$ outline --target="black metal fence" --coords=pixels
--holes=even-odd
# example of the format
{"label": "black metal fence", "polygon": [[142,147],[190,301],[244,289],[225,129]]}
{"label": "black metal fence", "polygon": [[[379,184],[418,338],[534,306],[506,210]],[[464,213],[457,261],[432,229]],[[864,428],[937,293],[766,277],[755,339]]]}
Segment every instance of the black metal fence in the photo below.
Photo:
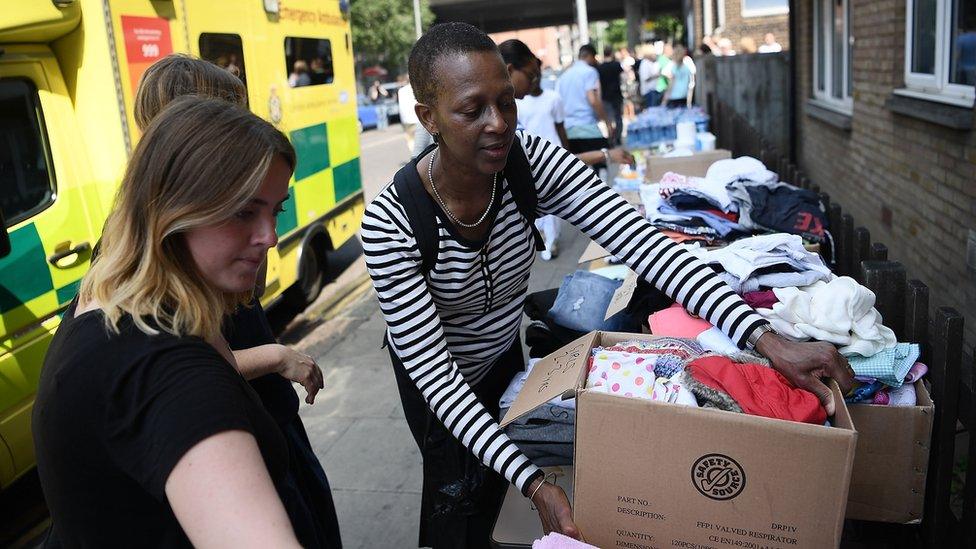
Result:
{"label": "black metal fence", "polygon": [[830,252],[825,254],[836,274],[850,276],[872,290],[877,296],[876,307],[900,341],[920,343],[923,361],[928,365],[932,399],[935,404],[933,431],[929,446],[929,464],[926,486],[924,516],[921,524],[916,526],[871,524],[862,526],[875,538],[897,539],[901,544],[912,538],[916,545],[928,547],[976,547],[976,436],[968,436],[968,448],[956,448],[959,435],[976,427],[976,393],[970,375],[973,369],[974,356],[964,352],[963,317],[955,308],[941,307],[929,314],[929,288],[919,280],[909,278],[904,266],[888,257],[888,248],[881,242],[872,242],[870,232],[861,226],[812,181],[778,149],[750,125],[748,120],[723,101],[709,95],[707,101],[718,146],[732,151],[734,156],[748,155],[759,159],[770,169],[778,173],[781,180],[817,192],[828,215],[833,244]]}

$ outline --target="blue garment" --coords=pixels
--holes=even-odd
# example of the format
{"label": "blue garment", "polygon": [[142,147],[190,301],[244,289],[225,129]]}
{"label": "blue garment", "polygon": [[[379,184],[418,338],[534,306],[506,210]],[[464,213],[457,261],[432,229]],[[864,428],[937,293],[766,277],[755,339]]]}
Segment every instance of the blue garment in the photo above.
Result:
{"label": "blue garment", "polygon": [[853,355],[846,357],[857,376],[872,377],[891,387],[901,387],[908,372],[918,359],[920,355],[919,344],[899,343],[895,347],[884,350],[870,357],[863,357],[859,355]]}
{"label": "blue garment", "polygon": [[680,210],[667,203],[663,203],[658,208],[658,213],[669,215],[683,216],[688,218],[697,219],[716,230],[720,236],[724,238],[734,232],[749,233],[750,231],[743,226],[718,215],[702,210]]}
{"label": "blue garment", "polygon": [[639,332],[639,323],[626,311],[622,311],[604,320],[607,308],[616,289],[622,285],[622,281],[610,279],[588,271],[578,270],[572,274],[565,277],[547,317],[553,322],[563,327],[582,332],[597,330],[632,332]]}
{"label": "blue garment", "polygon": [[663,97],[663,93],[655,90],[653,90],[644,95],[644,99],[645,107],[651,107],[660,106]]}
{"label": "blue garment", "polygon": [[850,403],[872,403],[875,394],[883,387],[883,383],[880,381],[873,381],[875,382],[862,384],[851,390],[845,397],[845,402]]}
{"label": "blue garment", "polygon": [[689,68],[683,63],[679,64],[671,63],[671,71],[672,85],[669,100],[687,99],[690,84],[691,72]]}
{"label": "blue garment", "polygon": [[595,126],[598,122],[594,109],[587,99],[587,91],[599,89],[599,73],[595,68],[580,60],[578,60],[559,76],[556,87],[558,92],[562,98],[565,114],[564,124],[568,132],[576,126]]}

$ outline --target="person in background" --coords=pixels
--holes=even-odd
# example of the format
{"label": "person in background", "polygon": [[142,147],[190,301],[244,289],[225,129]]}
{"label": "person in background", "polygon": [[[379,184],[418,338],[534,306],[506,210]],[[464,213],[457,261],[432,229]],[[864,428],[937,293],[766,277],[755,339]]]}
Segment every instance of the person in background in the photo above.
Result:
{"label": "person in background", "polygon": [[770,32],[765,34],[763,44],[758,47],[758,53],[776,53],[782,51],[782,47],[776,40],[774,34]]}
{"label": "person in background", "polygon": [[317,85],[331,83],[332,79],[332,75],[326,69],[326,65],[325,60],[321,57],[316,57],[311,61],[310,70],[311,71],[310,78],[310,85]]}
{"label": "person in background", "polygon": [[626,46],[622,46],[619,50],[618,54],[619,60],[624,70],[623,96],[624,100],[623,107],[623,118],[630,120],[634,118],[636,114],[637,106],[640,102],[640,97],[639,84],[637,74],[637,61]]}
{"label": "person in background", "polygon": [[623,128],[622,120],[623,112],[623,96],[621,86],[621,81],[624,71],[623,65],[614,58],[612,48],[606,47],[603,52],[604,60],[597,68],[600,80],[601,96],[605,112],[614,125],[614,129],[609,137],[611,143],[619,143]]}
{"label": "person in background", "polygon": [[[534,56],[525,44],[520,41],[512,39],[499,44],[499,50],[508,68],[515,90],[519,126],[530,134],[534,134],[567,149],[568,139],[565,131],[562,101],[557,91],[541,89],[541,80],[538,76],[525,68],[531,56],[541,74],[541,60]],[[536,219],[535,223],[545,239],[546,249],[539,254],[542,260],[549,261],[558,254],[558,240],[561,229],[561,221],[551,214]],[[620,146],[606,151],[590,151],[574,155],[589,165],[610,161],[620,163],[633,164],[634,160],[633,156]],[[523,73],[528,73],[528,77],[523,77]]]}
{"label": "person in background", "polygon": [[752,54],[757,53],[757,46],[755,41],[752,37],[746,36],[740,39],[739,46],[739,51],[744,54]]}
{"label": "person in background", "polygon": [[732,41],[728,38],[719,38],[716,42],[719,48],[720,56],[732,56],[736,55],[736,51],[733,47]]}
{"label": "person in background", "polygon": [[[596,68],[596,52],[593,46],[587,44],[580,47],[578,60],[562,73],[558,79],[556,89],[563,100],[566,116],[565,123],[569,144],[569,150],[574,153],[600,150],[609,148],[610,144],[608,137],[603,134],[598,124],[601,120],[606,126],[609,137],[615,134],[614,122],[609,119],[603,106],[599,74]],[[599,164],[597,168],[604,168],[605,164]]]}
{"label": "person in background", "polygon": [[661,101],[662,93],[659,89],[659,85],[662,66],[655,46],[651,44],[646,44],[643,48],[643,59],[639,69],[639,76],[640,88],[644,103],[644,106],[648,108],[660,105]]}
{"label": "person in background", "polygon": [[288,82],[290,87],[302,87],[311,85],[311,79],[309,75],[309,69],[306,61],[300,59],[293,62],[293,70],[289,77]]}
{"label": "person in background", "polygon": [[397,99],[401,124],[406,138],[408,151],[413,153],[415,144],[415,135],[418,124],[418,120],[414,109],[416,102],[412,87],[407,78],[407,82],[397,90]]}
{"label": "person in background", "polygon": [[389,94],[386,89],[382,85],[378,79],[374,80],[369,90],[369,96],[370,100],[374,103],[378,101],[382,98],[388,98]]}
{"label": "person in background", "polygon": [[696,70],[693,62],[687,55],[685,47],[679,44],[673,48],[673,58],[663,70],[661,75],[668,79],[668,85],[663,95],[662,104],[670,108],[691,107],[695,75]]}

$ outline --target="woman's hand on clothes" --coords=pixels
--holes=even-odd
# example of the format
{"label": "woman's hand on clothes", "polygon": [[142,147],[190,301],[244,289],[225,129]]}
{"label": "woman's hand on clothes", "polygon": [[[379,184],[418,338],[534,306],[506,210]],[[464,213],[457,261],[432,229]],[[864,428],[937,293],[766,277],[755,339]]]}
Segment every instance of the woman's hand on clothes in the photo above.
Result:
{"label": "woman's hand on clothes", "polygon": [[[558,486],[546,482],[541,478],[530,486],[530,493],[534,493],[532,500],[538,511],[545,535],[554,531],[575,539],[580,539],[580,533],[572,518],[572,508],[564,491]],[[544,484],[536,490],[539,482]]]}
{"label": "woman's hand on clothes", "polygon": [[279,345],[279,364],[278,373],[283,377],[291,381],[299,383],[306,389],[307,394],[305,400],[309,405],[314,404],[315,397],[319,390],[325,387],[322,370],[311,356],[301,353],[283,345]]}
{"label": "woman's hand on clothes", "polygon": [[756,350],[771,361],[773,367],[795,386],[808,391],[818,397],[825,409],[828,416],[833,415],[835,410],[833,394],[821,378],[828,377],[834,379],[845,393],[852,387],[854,373],[848,362],[831,343],[823,342],[793,342],[773,332],[768,332],[760,337],[756,346]]}
{"label": "woman's hand on clothes", "polygon": [[621,164],[634,165],[635,160],[631,153],[622,147],[616,147],[608,151],[610,158],[614,163]]}

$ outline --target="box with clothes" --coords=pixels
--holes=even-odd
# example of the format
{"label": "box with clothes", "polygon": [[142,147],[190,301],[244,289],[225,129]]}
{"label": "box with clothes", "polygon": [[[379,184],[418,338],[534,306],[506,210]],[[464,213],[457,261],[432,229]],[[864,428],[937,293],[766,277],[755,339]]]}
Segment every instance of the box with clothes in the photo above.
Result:
{"label": "box with clothes", "polygon": [[673,172],[693,176],[704,176],[711,164],[718,160],[731,158],[731,152],[723,148],[709,151],[698,151],[686,156],[672,156],[646,155],[645,180],[656,182],[667,172]]}
{"label": "box with clothes", "polygon": [[[857,435],[843,403],[829,423],[817,398],[791,387],[757,355],[724,356],[707,350],[697,339],[598,331],[583,336],[535,363],[501,422],[507,427],[543,410],[544,417],[569,398],[574,400],[574,516],[587,542],[603,548],[638,542],[646,546],[702,546],[739,545],[811,547],[837,546],[840,539]],[[843,401],[839,389],[833,385],[836,398]]]}

